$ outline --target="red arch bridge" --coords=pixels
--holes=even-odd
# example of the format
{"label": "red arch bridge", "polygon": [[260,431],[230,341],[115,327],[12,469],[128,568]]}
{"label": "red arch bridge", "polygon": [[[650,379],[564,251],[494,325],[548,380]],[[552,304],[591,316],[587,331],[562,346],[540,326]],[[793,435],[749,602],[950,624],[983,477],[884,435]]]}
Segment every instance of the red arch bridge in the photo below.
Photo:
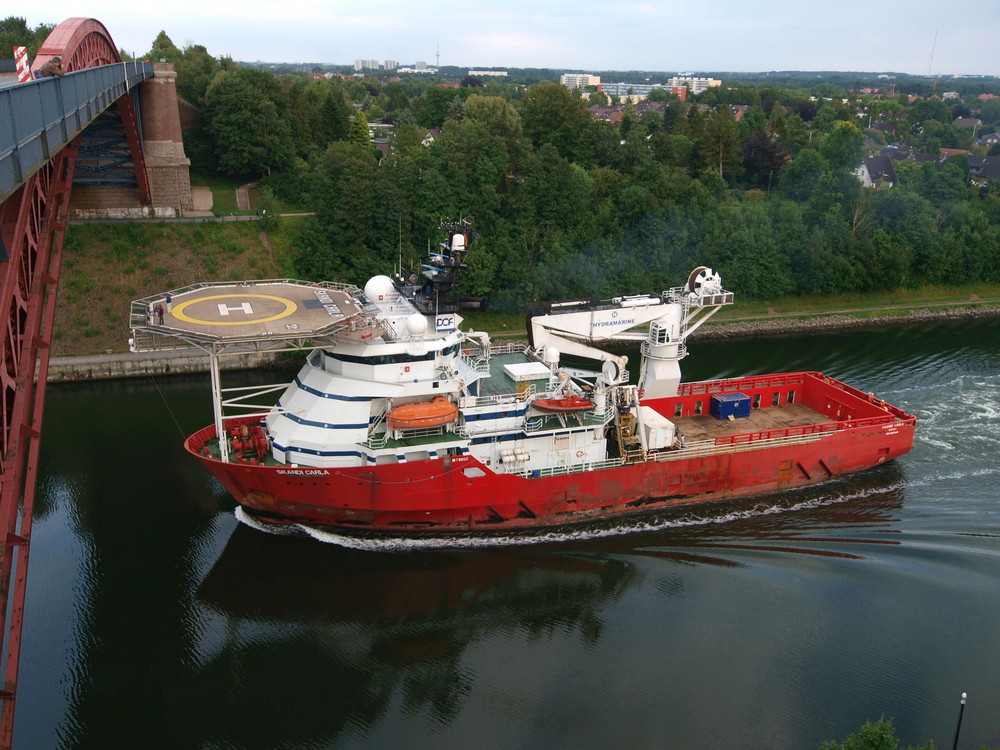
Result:
{"label": "red arch bridge", "polygon": [[[138,121],[138,83],[154,75],[151,63],[123,62],[106,28],[95,19],[71,18],[56,27],[43,44],[31,66],[35,75],[28,81],[0,87],[0,296],[2,366],[0,370],[0,556],[0,627],[3,633],[3,685],[0,689],[0,748],[9,748],[11,743],[39,445],[58,279],[70,194],[74,184],[89,180],[94,183],[128,182],[136,186],[143,205],[151,204]],[[67,73],[64,77],[36,78],[43,64],[58,54]]]}

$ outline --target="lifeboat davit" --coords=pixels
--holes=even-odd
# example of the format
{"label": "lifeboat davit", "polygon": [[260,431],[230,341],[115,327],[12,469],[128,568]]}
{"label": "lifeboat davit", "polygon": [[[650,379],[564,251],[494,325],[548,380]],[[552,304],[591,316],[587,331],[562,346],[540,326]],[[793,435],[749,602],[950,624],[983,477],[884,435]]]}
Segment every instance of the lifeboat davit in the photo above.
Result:
{"label": "lifeboat davit", "polygon": [[453,422],[457,419],[458,411],[457,406],[444,396],[436,396],[429,401],[407,403],[396,406],[387,414],[387,423],[390,429],[411,429],[440,426]]}
{"label": "lifeboat davit", "polygon": [[544,399],[537,399],[532,402],[532,407],[539,411],[547,413],[569,413],[594,410],[595,406],[591,400],[578,397],[562,397],[564,398]]}

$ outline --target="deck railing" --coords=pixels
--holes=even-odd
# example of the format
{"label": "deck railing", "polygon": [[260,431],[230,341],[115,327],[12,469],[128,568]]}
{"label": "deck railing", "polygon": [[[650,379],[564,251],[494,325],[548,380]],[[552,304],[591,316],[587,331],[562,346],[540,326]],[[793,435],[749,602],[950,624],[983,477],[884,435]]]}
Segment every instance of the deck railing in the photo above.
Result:
{"label": "deck railing", "polygon": [[804,436],[836,432],[842,430],[853,429],[897,422],[897,417],[889,415],[824,423],[818,424],[774,429],[716,437],[713,443],[718,446],[743,444],[779,438]]}
{"label": "deck railing", "polygon": [[[812,426],[816,429],[804,428],[791,428],[783,430],[773,430],[695,441],[687,441],[685,447],[647,454],[646,460],[659,463],[727,453],[736,453],[812,442],[833,433],[881,423],[890,423],[896,421],[891,416]],[[526,469],[512,472],[528,478],[535,478],[586,472],[620,467],[628,462],[618,458],[595,462],[590,462],[538,469]]]}

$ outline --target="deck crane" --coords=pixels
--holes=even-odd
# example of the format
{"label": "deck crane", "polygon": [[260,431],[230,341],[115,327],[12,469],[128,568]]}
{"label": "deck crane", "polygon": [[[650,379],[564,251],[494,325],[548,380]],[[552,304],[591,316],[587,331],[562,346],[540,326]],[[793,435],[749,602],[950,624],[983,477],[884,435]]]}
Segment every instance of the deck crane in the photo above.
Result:
{"label": "deck crane", "polygon": [[[643,398],[660,398],[676,395],[680,379],[679,361],[687,354],[685,340],[724,305],[733,304],[734,294],[723,289],[721,277],[711,269],[701,266],[692,271],[685,286],[669,289],[661,295],[648,294],[617,297],[605,300],[578,300],[534,305],[528,312],[529,349],[538,360],[554,365],[562,353],[605,363],[602,378],[607,386],[624,380],[627,356],[613,354],[599,348],[594,344],[623,343],[641,343],[642,360],[638,389]],[[635,330],[648,323],[648,331]]]}

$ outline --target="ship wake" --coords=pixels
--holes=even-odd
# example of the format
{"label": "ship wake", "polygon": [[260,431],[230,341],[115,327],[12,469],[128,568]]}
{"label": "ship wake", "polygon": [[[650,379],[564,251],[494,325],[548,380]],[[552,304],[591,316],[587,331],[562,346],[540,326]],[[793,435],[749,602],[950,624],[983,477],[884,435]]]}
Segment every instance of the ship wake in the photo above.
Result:
{"label": "ship wake", "polygon": [[[849,479],[826,484],[821,488],[793,489],[771,493],[737,509],[715,505],[653,511],[629,518],[617,518],[552,528],[470,535],[454,534],[405,536],[346,534],[326,528],[303,524],[275,525],[262,523],[237,506],[236,516],[239,521],[253,528],[273,534],[307,536],[321,542],[359,551],[402,552],[447,549],[484,549],[504,547],[582,542],[620,536],[726,524],[761,517],[828,507],[898,492],[906,487],[906,481],[857,488]],[[809,497],[802,498],[803,492],[808,492]]]}

